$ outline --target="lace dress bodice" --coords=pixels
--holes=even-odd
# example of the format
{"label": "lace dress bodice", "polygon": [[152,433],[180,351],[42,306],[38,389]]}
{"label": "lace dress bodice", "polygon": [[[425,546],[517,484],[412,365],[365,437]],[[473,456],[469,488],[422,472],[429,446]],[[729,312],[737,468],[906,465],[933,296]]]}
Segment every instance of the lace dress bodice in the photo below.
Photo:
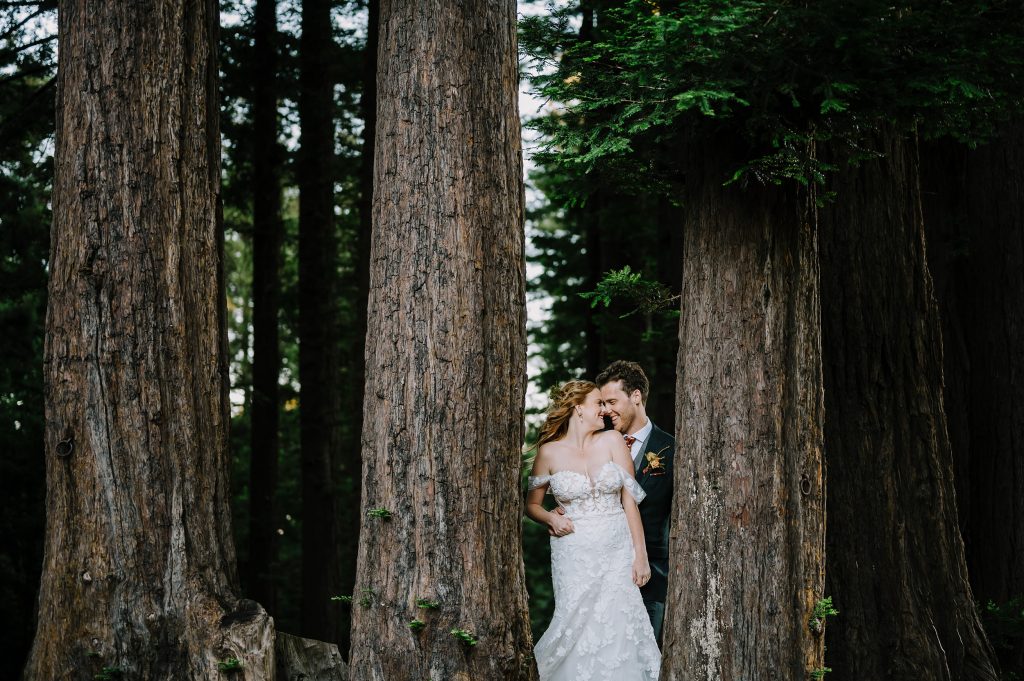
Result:
{"label": "lace dress bodice", "polygon": [[569,517],[575,520],[586,516],[612,514],[622,512],[620,493],[623,486],[639,504],[647,495],[633,477],[626,474],[622,467],[609,460],[599,470],[594,479],[586,474],[571,470],[558,471],[550,475],[529,477],[529,489],[533,490],[547,484],[556,501]]}

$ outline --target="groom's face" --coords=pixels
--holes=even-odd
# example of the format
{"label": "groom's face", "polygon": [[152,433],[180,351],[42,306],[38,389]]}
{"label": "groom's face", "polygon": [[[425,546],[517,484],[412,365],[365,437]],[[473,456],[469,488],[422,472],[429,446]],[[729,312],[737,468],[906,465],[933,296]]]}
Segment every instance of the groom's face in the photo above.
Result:
{"label": "groom's face", "polygon": [[637,412],[636,407],[631,396],[624,391],[621,380],[616,380],[601,386],[601,397],[604,404],[604,414],[611,418],[612,424],[614,429],[624,434],[630,434]]}

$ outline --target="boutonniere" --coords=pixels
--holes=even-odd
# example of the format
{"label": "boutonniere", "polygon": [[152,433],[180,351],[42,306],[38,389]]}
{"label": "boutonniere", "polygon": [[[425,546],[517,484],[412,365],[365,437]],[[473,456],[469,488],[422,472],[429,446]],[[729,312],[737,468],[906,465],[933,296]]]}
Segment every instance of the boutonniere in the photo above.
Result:
{"label": "boutonniere", "polygon": [[641,470],[642,474],[661,475],[665,474],[665,464],[663,460],[662,453],[667,447],[657,452],[648,452],[645,456],[648,465]]}

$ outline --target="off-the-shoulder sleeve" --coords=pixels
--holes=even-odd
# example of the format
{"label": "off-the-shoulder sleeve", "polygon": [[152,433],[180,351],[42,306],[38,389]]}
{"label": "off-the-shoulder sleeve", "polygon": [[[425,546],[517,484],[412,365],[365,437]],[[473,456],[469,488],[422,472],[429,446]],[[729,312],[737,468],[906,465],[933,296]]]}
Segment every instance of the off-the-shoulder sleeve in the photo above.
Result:
{"label": "off-the-shoulder sleeve", "polygon": [[528,490],[534,490],[548,484],[551,478],[551,475],[543,475],[539,476],[529,476],[528,481]]}
{"label": "off-the-shoulder sleeve", "polygon": [[619,472],[624,487],[638,504],[646,498],[647,494],[636,481],[634,477],[626,473],[621,466],[614,466]]}

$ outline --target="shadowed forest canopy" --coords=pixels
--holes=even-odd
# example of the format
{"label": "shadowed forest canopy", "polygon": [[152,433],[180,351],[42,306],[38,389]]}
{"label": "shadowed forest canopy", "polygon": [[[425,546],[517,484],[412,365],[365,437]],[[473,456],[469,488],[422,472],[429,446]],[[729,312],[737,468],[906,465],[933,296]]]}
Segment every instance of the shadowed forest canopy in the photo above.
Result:
{"label": "shadowed forest canopy", "polygon": [[[1024,679],[1024,7],[1008,0],[908,1],[605,0],[442,3],[428,16],[421,4],[375,0],[161,0],[151,3],[0,2],[0,571],[0,607],[8,624],[0,653],[29,680],[69,668],[66,678],[157,678],[175,654],[216,679],[238,650],[264,651],[238,663],[257,677],[276,631],[336,644],[323,669],[353,660],[352,678],[408,668],[426,677],[537,678],[529,646],[543,635],[554,608],[547,527],[521,517],[521,495],[550,388],[570,378],[592,379],[614,359],[639,361],[652,383],[646,413],[678,441],[663,678]],[[180,619],[168,578],[182,555],[191,595],[224,611],[215,624]],[[518,57],[524,162],[521,167],[514,82]],[[207,556],[174,549],[179,526]],[[88,603],[110,605],[110,621],[83,614]],[[194,499],[195,518],[172,505],[178,494]],[[129,543],[146,561],[120,560]]]}

